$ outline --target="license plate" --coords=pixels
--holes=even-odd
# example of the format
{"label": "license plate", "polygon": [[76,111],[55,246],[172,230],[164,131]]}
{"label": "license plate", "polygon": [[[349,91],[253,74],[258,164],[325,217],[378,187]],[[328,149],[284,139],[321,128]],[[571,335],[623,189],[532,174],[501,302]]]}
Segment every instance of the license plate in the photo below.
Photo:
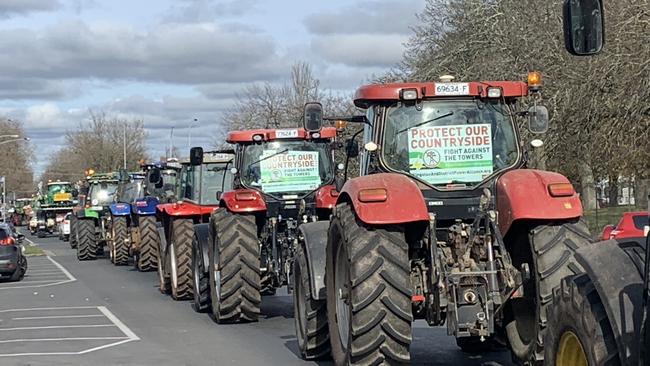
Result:
{"label": "license plate", "polygon": [[287,138],[297,138],[298,136],[298,130],[296,129],[286,129],[284,130],[276,130],[276,138],[280,139]]}
{"label": "license plate", "polygon": [[469,95],[470,93],[469,87],[469,83],[435,83],[435,96],[450,96]]}

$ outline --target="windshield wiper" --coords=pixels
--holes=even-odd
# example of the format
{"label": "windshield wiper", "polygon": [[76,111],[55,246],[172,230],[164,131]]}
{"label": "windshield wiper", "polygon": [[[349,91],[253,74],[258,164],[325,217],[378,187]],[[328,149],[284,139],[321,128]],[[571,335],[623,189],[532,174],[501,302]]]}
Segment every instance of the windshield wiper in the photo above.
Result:
{"label": "windshield wiper", "polygon": [[289,151],[288,147],[287,149],[285,149],[270,155],[260,159],[256,161],[249,164],[249,167],[254,165],[271,158],[279,155],[287,153]]}
{"label": "windshield wiper", "polygon": [[402,133],[411,129],[414,128],[434,122],[441,119],[446,118],[453,115],[454,113],[453,111],[446,114],[441,115],[434,118],[417,124],[406,128],[401,130],[398,130],[397,133],[398,134]]}

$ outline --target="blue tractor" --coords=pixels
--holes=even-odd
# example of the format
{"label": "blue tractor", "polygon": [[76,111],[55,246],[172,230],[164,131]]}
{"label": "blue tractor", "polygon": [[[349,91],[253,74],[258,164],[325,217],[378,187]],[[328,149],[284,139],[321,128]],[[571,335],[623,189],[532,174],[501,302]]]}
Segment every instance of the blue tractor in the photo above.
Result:
{"label": "blue tractor", "polygon": [[159,239],[156,226],[156,207],[159,203],[159,199],[149,194],[146,188],[146,172],[128,173],[122,170],[120,177],[114,201],[110,206],[110,228],[108,236],[109,257],[114,265],[128,265],[129,258],[133,258],[134,267],[140,271],[151,271],[157,269]]}

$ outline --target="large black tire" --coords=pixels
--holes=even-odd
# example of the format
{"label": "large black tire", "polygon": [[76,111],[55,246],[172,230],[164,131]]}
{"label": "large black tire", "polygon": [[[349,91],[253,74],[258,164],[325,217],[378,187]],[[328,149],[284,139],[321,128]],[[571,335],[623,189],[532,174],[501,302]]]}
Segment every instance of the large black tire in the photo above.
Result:
{"label": "large black tire", "polygon": [[95,260],[97,256],[98,248],[98,244],[95,231],[95,221],[92,219],[78,219],[75,226],[75,230],[77,246],[77,256],[80,261]]}
{"label": "large black tire", "polygon": [[392,226],[367,226],[358,220],[349,204],[340,204],[337,208],[330,227],[327,249],[326,277],[328,321],[331,340],[332,354],[336,365],[353,365],[402,364],[410,361],[409,349],[412,338],[411,328],[413,319],[411,306],[410,271],[408,245],[405,240],[403,228]]}
{"label": "large black tire", "polygon": [[128,265],[129,255],[129,243],[127,242],[129,235],[126,217],[120,216],[112,217],[112,246],[113,254],[112,258],[114,264],[119,266]]}
{"label": "large black tire", "polygon": [[134,263],[138,271],[144,272],[156,270],[158,264],[158,256],[160,241],[156,225],[156,220],[154,216],[140,216],[138,222],[139,236],[140,240],[139,249]]}
{"label": "large black tire", "polygon": [[296,333],[298,344],[302,357],[307,360],[315,360],[329,357],[331,352],[329,332],[327,321],[327,309],[325,300],[316,300],[312,298],[309,273],[306,256],[302,244],[296,250],[293,265],[293,280],[295,287],[293,292],[294,304],[294,316]]}
{"label": "large black tire", "polygon": [[546,333],[545,361],[547,365],[579,365],[586,360],[589,366],[621,365],[615,337],[610,325],[604,306],[588,274],[580,274],[563,279],[560,290],[555,291],[553,302],[553,307],[549,309],[547,335]]}
{"label": "large black tire", "polygon": [[192,242],[194,234],[193,223],[192,219],[175,219],[172,223],[172,230],[171,241],[169,245],[171,292],[172,298],[176,300],[186,300],[192,298],[193,281],[191,264]]}
{"label": "large black tire", "polygon": [[542,365],[544,352],[543,340],[547,322],[547,311],[553,300],[553,291],[560,286],[562,279],[582,272],[580,265],[574,260],[574,254],[577,249],[583,246],[589,245],[591,241],[588,228],[582,220],[573,222],[545,223],[538,225],[532,229],[521,227],[512,236],[507,238],[506,244],[510,246],[512,260],[515,268],[521,268],[525,262],[529,267],[531,278],[524,283],[524,297],[510,300],[508,307],[509,317],[506,322],[505,330],[513,356],[521,362],[533,365]]}
{"label": "large black tire", "polygon": [[[257,321],[260,311],[261,298],[260,289],[260,257],[255,217],[251,215],[240,215],[227,212],[223,212],[214,215],[218,218],[212,221],[214,226],[214,232],[213,241],[210,245],[209,278],[213,320],[219,323],[225,323]],[[218,211],[226,211],[222,209]]]}
{"label": "large black tire", "polygon": [[27,259],[25,256],[21,255],[19,259],[18,265],[16,269],[10,278],[9,281],[14,282],[21,281],[24,277],[27,271],[28,266]]}
{"label": "large black tire", "polygon": [[193,302],[192,306],[195,311],[200,313],[207,312],[210,307],[210,293],[208,273],[206,272],[202,257],[200,244],[196,235],[194,234],[192,246],[192,265],[193,287]]}

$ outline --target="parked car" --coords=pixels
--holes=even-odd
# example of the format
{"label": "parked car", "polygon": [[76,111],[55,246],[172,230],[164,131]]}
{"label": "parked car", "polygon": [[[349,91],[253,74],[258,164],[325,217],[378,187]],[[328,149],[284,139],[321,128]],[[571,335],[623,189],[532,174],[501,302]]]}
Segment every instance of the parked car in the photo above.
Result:
{"label": "parked car", "polygon": [[0,279],[7,279],[10,281],[18,281],[22,280],[27,270],[27,260],[24,254],[24,248],[21,243],[24,237],[22,234],[16,233],[10,225],[6,224],[0,224]]}
{"label": "parked car", "polygon": [[616,226],[612,225],[608,225],[604,227],[601,238],[603,240],[618,239],[642,237],[647,236],[650,229],[648,225],[648,212],[625,212]]}
{"label": "parked car", "polygon": [[59,239],[63,241],[68,241],[70,237],[70,221],[72,214],[73,213],[67,213],[63,218],[58,224],[58,227]]}

